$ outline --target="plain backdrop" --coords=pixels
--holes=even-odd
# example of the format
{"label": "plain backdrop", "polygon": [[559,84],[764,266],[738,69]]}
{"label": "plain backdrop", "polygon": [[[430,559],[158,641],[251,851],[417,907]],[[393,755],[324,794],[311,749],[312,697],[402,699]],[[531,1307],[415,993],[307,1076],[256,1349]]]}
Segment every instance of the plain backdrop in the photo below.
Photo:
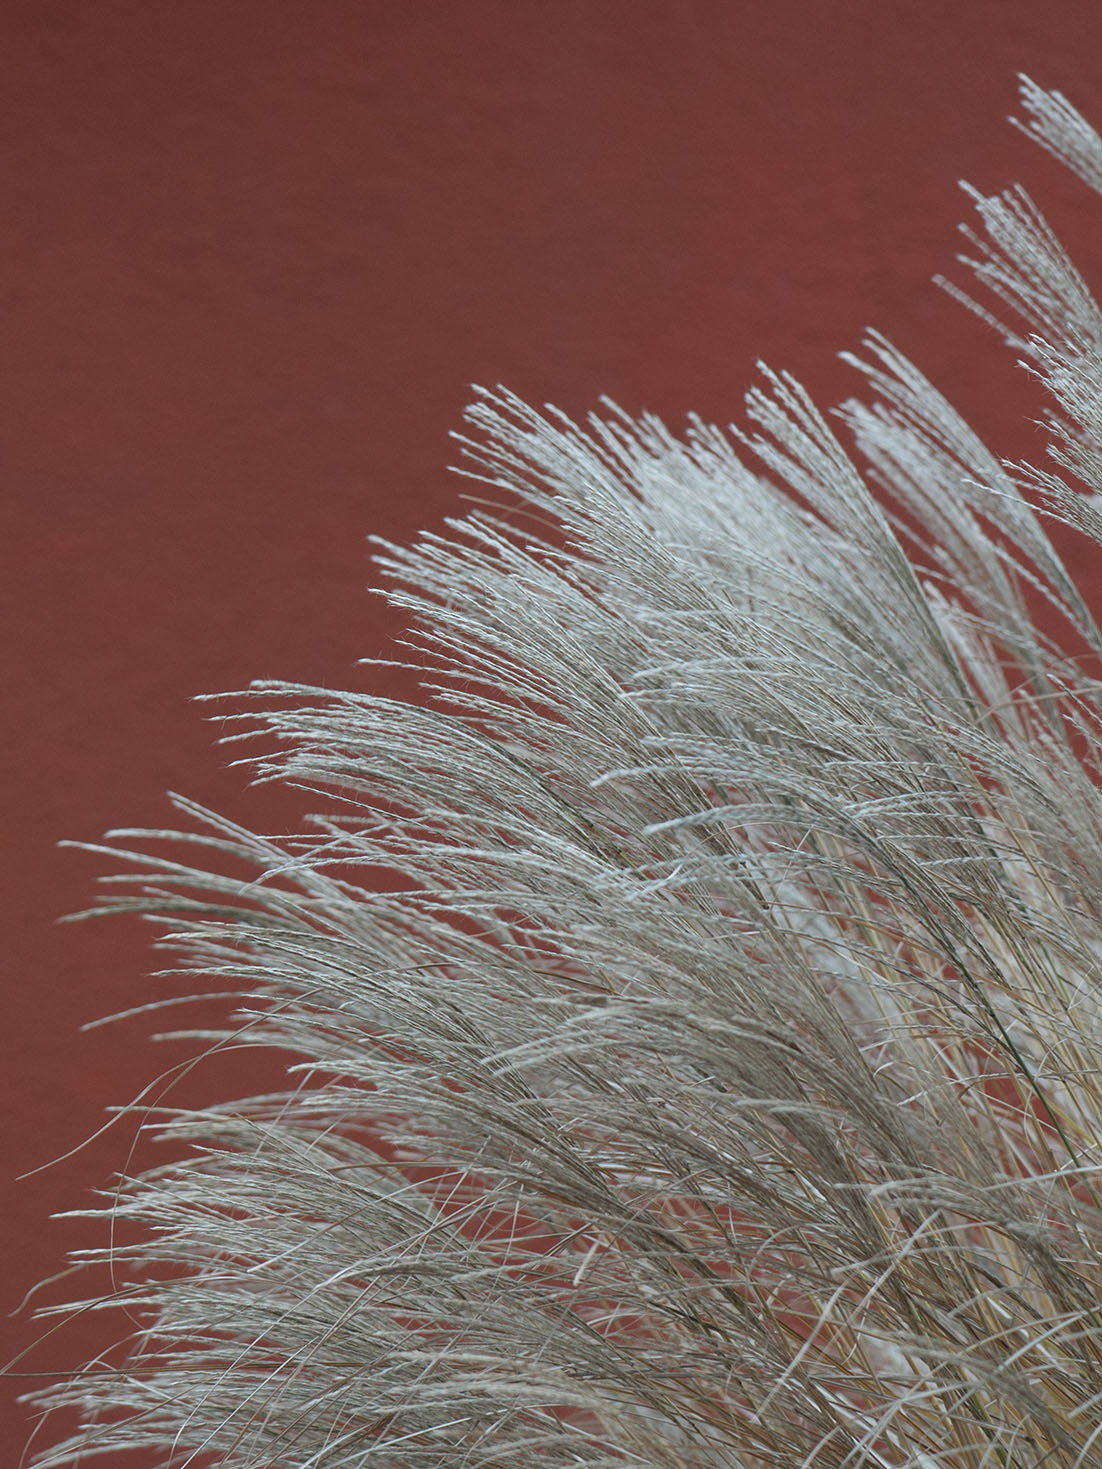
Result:
{"label": "plain backdrop", "polygon": [[[3,597],[3,1145],[0,1306],[14,1311],[30,1284],[61,1269],[66,1249],[98,1241],[98,1227],[48,1221],[130,1162],[126,1124],[21,1182],[16,1176],[73,1150],[122,1102],[191,1052],[185,1043],[148,1043],[165,1021],[148,1015],[82,1034],[83,1023],[170,992],[138,922],[55,923],[88,903],[104,861],[57,848],[59,839],[96,840],[109,826],[165,823],[169,787],[269,830],[295,822],[296,801],[249,790],[195,694],[272,676],[395,692],[398,683],[355,660],[390,653],[397,626],[369,586],[368,532],[403,540],[461,510],[463,483],[445,472],[470,383],[498,383],[582,415],[601,393],[679,423],[689,409],[725,424],[737,416],[757,358],[794,371],[826,407],[856,387],[835,354],[874,324],[907,350],[1005,455],[1041,455],[1037,394],[994,336],[929,283],[954,257],[962,175],[988,191],[1024,180],[1090,280],[1102,287],[1102,203],[1005,123],[1022,69],[1102,121],[1102,7],[1097,0],[510,0],[173,0],[5,0],[0,9],[0,327]],[[179,1080],[171,1100],[211,1100],[272,1082],[273,1063],[242,1052]],[[19,1373],[58,1371],[109,1344],[109,1324],[89,1318],[19,1360]],[[2,1462],[17,1465],[27,1427],[13,1375],[0,1405]],[[24,1312],[5,1320],[5,1358],[28,1346],[35,1331]],[[1095,561],[1072,550],[1094,605],[1102,604]]]}

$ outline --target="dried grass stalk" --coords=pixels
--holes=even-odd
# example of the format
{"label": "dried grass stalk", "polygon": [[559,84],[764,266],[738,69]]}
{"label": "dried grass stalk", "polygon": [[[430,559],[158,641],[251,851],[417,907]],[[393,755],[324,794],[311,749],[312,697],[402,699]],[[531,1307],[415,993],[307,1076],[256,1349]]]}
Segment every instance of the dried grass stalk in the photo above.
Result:
{"label": "dried grass stalk", "polygon": [[[317,792],[325,812],[297,839],[268,841],[181,801],[198,865],[157,854],[179,834],[115,832],[109,851],[132,866],[104,906],[156,915],[179,962],[240,993],[250,1038],[299,1055],[287,1093],[156,1119],[160,1136],[192,1145],[189,1159],[122,1182],[110,1197],[119,1304],[141,1324],[121,1367],[90,1369],[37,1400],[79,1409],[84,1427],[35,1461],[43,1469],[152,1450],[159,1464],[294,1469],[545,1466],[1084,1469],[1102,1463],[1102,1089],[1102,636],[1045,530],[1046,510],[1102,541],[1102,313],[1031,201],[1018,191],[976,201],[971,265],[1052,398],[1053,469],[1004,466],[915,368],[878,335],[857,359],[869,396],[843,409],[855,459],[791,378],[767,372],[748,398],[749,433],[730,436],[695,420],[684,439],[609,406],[582,426],[496,391],[478,396],[463,445],[467,471],[531,513],[475,513],[409,548],[380,551],[433,696],[422,706],[272,683],[243,694],[241,738],[268,737],[255,773]],[[1102,191],[1102,142],[1062,97],[1024,82],[1025,130]],[[1066,630],[1059,647],[1038,629],[1038,607]]]}

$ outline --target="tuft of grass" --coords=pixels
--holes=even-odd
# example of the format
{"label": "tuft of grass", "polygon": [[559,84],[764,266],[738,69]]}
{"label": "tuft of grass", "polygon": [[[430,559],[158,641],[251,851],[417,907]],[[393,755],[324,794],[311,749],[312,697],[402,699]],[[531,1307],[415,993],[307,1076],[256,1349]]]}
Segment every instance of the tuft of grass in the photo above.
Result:
{"label": "tuft of grass", "polygon": [[[466,472],[529,513],[478,511],[408,548],[379,547],[431,696],[423,706],[273,683],[237,695],[254,775],[314,792],[323,810],[297,838],[270,841],[180,801],[191,833],[115,833],[108,850],[130,868],[103,906],[156,916],[177,962],[238,993],[249,1038],[297,1055],[286,1093],[158,1117],[152,1127],[189,1156],[118,1184],[109,1197],[118,1292],[93,1303],[138,1323],[121,1366],[92,1368],[37,1396],[40,1408],[77,1410],[82,1427],[34,1460],[40,1469],[100,1462],[140,1447],[164,1466],[293,1469],[634,1465],[657,1469],[1084,1469],[1102,1462],[1102,635],[1045,530],[1053,515],[1102,542],[1102,313],[1030,199],[1017,190],[976,201],[969,263],[1008,338],[1050,391],[1051,467],[1000,463],[913,365],[877,334],[854,359],[867,394],[841,411],[848,449],[792,379],[766,371],[747,399],[748,429],[731,435],[694,420],[683,438],[607,406],[581,426],[499,390],[478,395],[462,445]],[[1063,98],[1023,80],[1021,127],[1102,192],[1102,142]],[[1066,630],[1059,647],[1036,624],[1044,606]],[[164,839],[193,843],[195,866],[165,853]]]}

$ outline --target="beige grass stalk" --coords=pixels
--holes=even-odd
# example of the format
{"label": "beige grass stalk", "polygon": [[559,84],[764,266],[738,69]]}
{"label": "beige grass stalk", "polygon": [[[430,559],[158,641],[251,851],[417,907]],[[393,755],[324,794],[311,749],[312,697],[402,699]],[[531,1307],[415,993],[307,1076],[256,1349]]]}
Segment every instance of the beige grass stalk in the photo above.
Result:
{"label": "beige grass stalk", "polygon": [[[608,407],[582,427],[493,391],[470,409],[466,469],[527,515],[475,513],[441,536],[380,553],[432,693],[423,706],[267,683],[239,696],[243,737],[264,737],[254,773],[313,791],[321,812],[300,838],[271,842],[181,802],[198,865],[187,867],[156,833],[115,833],[109,850],[130,872],[104,906],[158,915],[178,962],[237,991],[251,1037],[300,1056],[285,1094],[158,1118],[154,1130],[192,1152],[110,1193],[119,1294],[97,1304],[141,1323],[120,1368],[89,1368],[37,1400],[78,1410],[83,1427],[35,1460],[40,1467],[122,1463],[134,1447],[167,1468],[288,1469],[637,1465],[655,1469],[1085,1469],[1102,1464],[1102,1025],[1102,636],[1046,533],[1048,511],[1102,541],[1102,313],[1027,196],[975,197],[974,274],[1052,396],[1053,465],[1044,471],[1002,465],[911,364],[875,335],[856,361],[870,396],[843,411],[851,454],[793,381],[768,373],[749,395],[746,436],[692,422],[684,439]],[[1102,190],[1102,142],[1062,98],[1023,83],[1024,130]],[[1057,647],[1034,620],[1042,600],[1065,631]]]}

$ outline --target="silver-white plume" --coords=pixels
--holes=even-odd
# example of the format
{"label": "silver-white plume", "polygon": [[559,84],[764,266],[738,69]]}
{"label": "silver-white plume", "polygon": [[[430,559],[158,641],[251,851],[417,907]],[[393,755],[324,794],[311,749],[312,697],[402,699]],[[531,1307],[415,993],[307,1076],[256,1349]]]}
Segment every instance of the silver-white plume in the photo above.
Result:
{"label": "silver-white plume", "polygon": [[[121,1365],[91,1367],[37,1400],[78,1410],[83,1428],[36,1459],[39,1468],[107,1462],[138,1446],[168,1469],[500,1469],[532,1465],[679,1469],[1087,1469],[1102,1459],[1102,635],[1046,532],[1053,515],[1102,542],[1102,313],[1032,202],[1020,191],[981,198],[970,247],[978,297],[1052,395],[1050,467],[1004,466],[915,367],[875,334],[857,359],[867,398],[845,406],[840,439],[792,379],[767,372],[749,395],[745,435],[692,422],[684,438],[609,406],[582,426],[490,391],[471,407],[464,463],[504,503],[379,557],[411,624],[429,692],[424,705],[268,683],[240,697],[242,737],[262,737],[256,773],[313,791],[319,814],[296,839],[270,841],[180,802],[192,834],[114,833],[110,851],[131,866],[105,906],[160,915],[178,962],[238,992],[249,1039],[298,1056],[285,1093],[159,1117],[153,1129],[191,1152],[110,1192],[121,1329],[139,1326]],[[1063,98],[1024,83],[1024,129],[1102,192],[1102,142]]]}

